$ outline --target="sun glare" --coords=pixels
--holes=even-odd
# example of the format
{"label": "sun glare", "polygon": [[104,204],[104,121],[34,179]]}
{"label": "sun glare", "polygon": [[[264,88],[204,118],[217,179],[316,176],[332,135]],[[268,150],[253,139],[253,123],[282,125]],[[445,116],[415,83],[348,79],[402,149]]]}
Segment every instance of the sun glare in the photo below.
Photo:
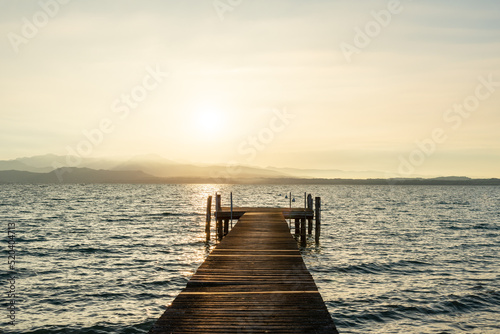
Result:
{"label": "sun glare", "polygon": [[223,126],[224,119],[220,111],[212,107],[205,107],[200,108],[197,112],[195,116],[198,127],[198,131],[199,131],[206,135],[215,135]]}

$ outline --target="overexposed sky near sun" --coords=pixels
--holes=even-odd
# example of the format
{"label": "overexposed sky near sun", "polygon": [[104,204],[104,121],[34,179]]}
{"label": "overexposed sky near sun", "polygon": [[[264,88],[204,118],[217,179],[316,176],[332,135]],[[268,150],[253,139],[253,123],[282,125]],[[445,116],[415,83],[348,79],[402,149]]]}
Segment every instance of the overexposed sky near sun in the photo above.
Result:
{"label": "overexposed sky near sun", "polygon": [[[72,151],[89,156],[128,156],[155,153],[172,160],[208,163],[239,163],[249,165],[325,169],[370,170],[398,173],[405,159],[419,175],[463,175],[477,177],[499,177],[500,151],[500,1],[403,1],[399,1],[255,0],[120,1],[86,0],[60,1],[54,0],[26,1],[2,0],[0,8],[0,160],[49,153],[64,155]],[[441,129],[440,141],[429,144],[436,129]],[[389,18],[383,14],[389,8],[398,8]],[[453,108],[469,102],[468,111]],[[102,127],[102,138],[93,130]]]}

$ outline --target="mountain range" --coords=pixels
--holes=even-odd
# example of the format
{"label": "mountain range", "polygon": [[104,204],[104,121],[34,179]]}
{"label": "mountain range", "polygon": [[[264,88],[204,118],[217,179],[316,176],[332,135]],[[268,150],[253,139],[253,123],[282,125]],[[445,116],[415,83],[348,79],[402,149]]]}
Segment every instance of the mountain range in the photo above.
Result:
{"label": "mountain range", "polygon": [[162,178],[229,178],[233,177],[244,178],[277,178],[281,177],[304,178],[350,178],[383,177],[383,173],[374,171],[356,172],[337,170],[325,170],[282,168],[269,167],[265,168],[245,166],[191,164],[181,163],[166,159],[158,155],[144,155],[126,159],[81,158],[74,156],[61,156],[49,154],[39,156],[19,158],[12,160],[0,160],[0,171],[16,170],[37,173],[48,173],[60,168],[70,167],[79,168],[88,168],[96,170],[123,171],[141,171],[152,176]]}
{"label": "mountain range", "polygon": [[500,179],[470,179],[466,177],[442,177],[427,179],[419,177],[411,179],[384,179],[384,173],[375,171],[354,171],[281,168],[270,167],[266,168],[243,166],[209,165],[180,163],[166,159],[157,155],[145,155],[127,159],[80,158],[73,156],[61,156],[49,154],[45,155],[0,161],[0,183],[45,183],[188,183],[256,183],[289,184],[303,183],[308,184],[458,184],[500,184]]}

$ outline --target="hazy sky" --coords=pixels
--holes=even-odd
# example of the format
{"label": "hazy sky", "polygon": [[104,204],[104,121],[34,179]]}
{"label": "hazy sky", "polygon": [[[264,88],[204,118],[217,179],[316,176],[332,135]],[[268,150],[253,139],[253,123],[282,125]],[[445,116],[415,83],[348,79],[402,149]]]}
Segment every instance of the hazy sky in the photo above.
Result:
{"label": "hazy sky", "polygon": [[49,153],[64,155],[71,151],[84,156],[129,156],[153,153],[178,161],[284,167],[382,171],[398,175],[463,175],[477,177],[500,177],[500,1],[450,1],[220,0],[176,0],[138,1],[74,0],[2,1],[0,5],[0,160]]}

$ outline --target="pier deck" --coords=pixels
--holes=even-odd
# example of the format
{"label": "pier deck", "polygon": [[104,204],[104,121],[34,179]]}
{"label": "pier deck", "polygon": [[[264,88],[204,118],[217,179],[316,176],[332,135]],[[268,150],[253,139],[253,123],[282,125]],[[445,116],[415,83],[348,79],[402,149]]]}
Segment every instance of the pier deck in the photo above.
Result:
{"label": "pier deck", "polygon": [[295,240],[291,235],[283,214],[279,211],[260,212],[256,210],[247,210],[227,236],[220,242],[190,280],[185,288],[161,316],[151,330],[150,334],[171,333],[338,333],[311,275],[305,266]]}

